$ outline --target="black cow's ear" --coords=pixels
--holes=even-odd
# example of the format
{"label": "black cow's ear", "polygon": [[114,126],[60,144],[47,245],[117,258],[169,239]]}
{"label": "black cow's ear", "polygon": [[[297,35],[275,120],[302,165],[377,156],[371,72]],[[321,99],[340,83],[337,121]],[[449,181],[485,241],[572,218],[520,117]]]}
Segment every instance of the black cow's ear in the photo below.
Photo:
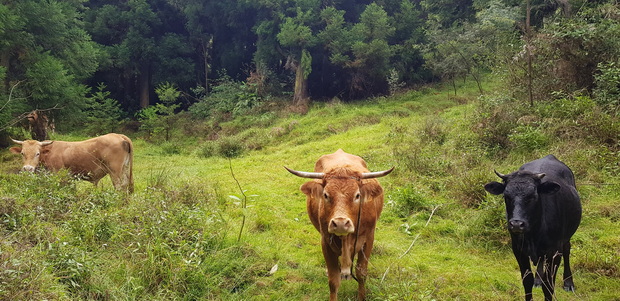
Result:
{"label": "black cow's ear", "polygon": [[551,194],[557,192],[561,188],[559,184],[555,182],[544,182],[546,183],[541,183],[538,187],[538,192],[541,194]]}
{"label": "black cow's ear", "polygon": [[493,181],[489,183],[484,186],[485,190],[492,194],[497,195],[499,195],[503,193],[505,189],[505,185],[501,183]]}

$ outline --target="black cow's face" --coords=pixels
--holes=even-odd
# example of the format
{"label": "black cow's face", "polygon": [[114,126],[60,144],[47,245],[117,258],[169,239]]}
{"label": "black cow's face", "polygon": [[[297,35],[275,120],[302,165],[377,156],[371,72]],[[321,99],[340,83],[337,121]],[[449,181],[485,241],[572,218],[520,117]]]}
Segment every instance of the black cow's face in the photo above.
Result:
{"label": "black cow's face", "polygon": [[502,176],[503,183],[496,182],[492,182],[485,185],[485,189],[489,192],[496,195],[503,194],[506,206],[507,227],[510,232],[514,234],[522,234],[530,231],[532,224],[540,220],[541,212],[540,201],[540,194],[553,193],[560,189],[560,185],[554,182],[550,182],[540,183],[545,174],[535,174],[527,172],[516,172],[506,176]]}

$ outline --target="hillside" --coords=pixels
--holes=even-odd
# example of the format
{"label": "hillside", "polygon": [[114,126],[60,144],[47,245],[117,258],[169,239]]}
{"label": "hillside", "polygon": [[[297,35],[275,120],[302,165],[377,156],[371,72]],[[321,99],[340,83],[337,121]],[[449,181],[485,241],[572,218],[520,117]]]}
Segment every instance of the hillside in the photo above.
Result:
{"label": "hillside", "polygon": [[[114,192],[107,177],[95,190],[90,183],[71,181],[66,174],[15,174],[21,163],[4,149],[0,189],[0,299],[97,300],[326,300],[329,292],[319,238],[305,213],[305,197],[298,188],[305,181],[288,173],[282,166],[311,171],[317,158],[340,148],[364,158],[372,171],[397,167],[392,174],[379,180],[385,189],[386,205],[377,228],[375,249],[369,263],[369,300],[523,300],[522,286],[505,227],[503,199],[485,194],[482,185],[495,179],[494,169],[507,174],[526,162],[552,152],[575,171],[584,209],[583,223],[573,238],[572,263],[577,291],[567,294],[556,281],[557,300],[620,300],[619,203],[618,151],[596,143],[588,136],[556,134],[563,118],[549,123],[540,107],[541,121],[520,123],[511,135],[511,149],[494,149],[484,144],[483,120],[490,120],[480,112],[491,102],[479,97],[474,83],[459,87],[456,97],[451,88],[427,88],[391,97],[351,103],[316,103],[305,116],[287,112],[245,116],[221,125],[229,140],[248,148],[230,160],[213,154],[214,142],[201,137],[185,137],[176,142],[154,144],[134,137],[136,193],[127,197]],[[342,301],[355,299],[357,284],[350,280],[342,284],[339,295]],[[534,289],[535,300],[543,299],[541,289]],[[54,139],[78,140],[84,137],[59,136]],[[499,108],[484,114],[502,113]],[[525,112],[532,108],[514,108]]]}

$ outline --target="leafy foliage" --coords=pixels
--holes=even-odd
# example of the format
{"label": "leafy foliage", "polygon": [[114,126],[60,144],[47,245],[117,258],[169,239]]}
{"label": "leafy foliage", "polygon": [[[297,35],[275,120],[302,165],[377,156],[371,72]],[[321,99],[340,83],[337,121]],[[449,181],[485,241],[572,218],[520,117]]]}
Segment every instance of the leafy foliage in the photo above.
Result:
{"label": "leafy foliage", "polygon": [[100,135],[116,131],[124,114],[117,100],[109,98],[110,92],[105,90],[106,88],[104,84],[100,83],[95,92],[88,98],[86,100],[85,107],[86,105],[85,111],[87,122],[85,130],[89,135]]}
{"label": "leafy foliage", "polygon": [[262,99],[256,92],[255,87],[234,80],[225,76],[218,81],[218,84],[214,86],[212,91],[198,102],[192,105],[189,110],[193,115],[199,118],[205,118],[221,116],[224,118],[231,116],[237,117],[242,115],[259,105]]}

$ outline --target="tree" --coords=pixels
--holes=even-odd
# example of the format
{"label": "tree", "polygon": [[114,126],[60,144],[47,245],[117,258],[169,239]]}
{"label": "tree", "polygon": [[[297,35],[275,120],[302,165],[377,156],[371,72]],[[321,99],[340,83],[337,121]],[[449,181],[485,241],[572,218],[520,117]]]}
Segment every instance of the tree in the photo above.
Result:
{"label": "tree", "polygon": [[307,83],[308,77],[312,70],[312,57],[308,49],[316,44],[316,39],[310,27],[305,24],[314,20],[313,11],[303,11],[299,7],[295,17],[287,17],[281,26],[280,31],[277,35],[279,43],[289,50],[285,53],[286,59],[286,67],[295,72],[295,78],[293,104],[297,106],[303,106],[307,105],[308,100]]}
{"label": "tree", "polygon": [[390,59],[393,54],[393,48],[388,43],[388,39],[395,32],[395,28],[391,25],[386,12],[378,4],[369,4],[360,16],[360,22],[353,24],[346,24],[344,16],[345,12],[334,8],[327,8],[323,10],[321,16],[326,25],[324,29],[318,35],[323,43],[330,53],[330,61],[334,64],[340,66],[346,70],[349,76],[348,93],[350,97],[366,97],[375,93],[387,93],[387,80],[390,68]]}
{"label": "tree", "polygon": [[11,94],[11,102],[4,109],[13,111],[8,115],[13,116],[23,110],[45,109],[54,107],[59,109],[51,112],[55,117],[66,121],[61,123],[57,122],[60,128],[70,127],[81,118],[81,109],[86,91],[83,81],[94,73],[98,66],[99,54],[96,44],[92,42],[89,35],[84,31],[81,12],[84,8],[80,1],[35,1],[26,0],[9,2],[0,6],[0,13],[7,15],[2,20],[0,33],[0,64],[4,71],[3,84],[4,95]]}

